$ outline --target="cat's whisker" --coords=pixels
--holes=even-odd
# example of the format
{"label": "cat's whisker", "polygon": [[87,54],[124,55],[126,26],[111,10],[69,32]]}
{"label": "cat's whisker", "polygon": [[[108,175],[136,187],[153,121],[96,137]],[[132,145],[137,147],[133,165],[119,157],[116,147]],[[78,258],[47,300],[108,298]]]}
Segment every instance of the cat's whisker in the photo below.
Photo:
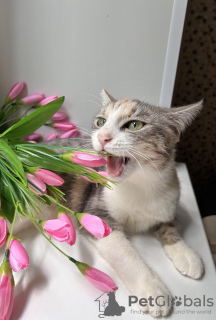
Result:
{"label": "cat's whisker", "polygon": [[88,129],[81,127],[83,126],[77,125],[78,128],[82,128],[81,129],[86,131],[87,132],[91,134],[91,130],[90,132]]}
{"label": "cat's whisker", "polygon": [[90,136],[92,135],[82,130],[80,130],[81,132],[82,133],[88,136]]}
{"label": "cat's whisker", "polygon": [[101,105],[95,101],[91,100],[81,100],[81,101],[94,103],[95,104],[101,109]]}
{"label": "cat's whisker", "polygon": [[97,96],[90,93],[86,93],[86,94],[96,98],[101,102],[101,99]]}
{"label": "cat's whisker", "polygon": [[89,134],[89,133],[82,130],[80,130],[80,132],[86,135],[91,136],[91,134]]}
{"label": "cat's whisker", "polygon": [[79,129],[79,130],[87,135],[91,136],[91,132],[90,134],[87,130],[81,128],[81,127],[77,126],[79,128],[80,128],[82,129]]}
{"label": "cat's whisker", "polygon": [[128,150],[127,151],[129,154],[131,156],[136,160],[142,171],[142,172],[144,176],[144,171],[140,163],[136,157]]}
{"label": "cat's whisker", "polygon": [[154,161],[142,153],[137,150],[136,148],[132,147],[129,149],[131,150],[138,155],[146,160],[154,166],[158,173],[160,177],[161,178],[162,178],[161,174],[157,166]]}
{"label": "cat's whisker", "polygon": [[141,157],[145,159],[154,166],[161,178],[161,174],[157,166],[154,161],[145,155],[135,150],[131,149],[135,153]]}
{"label": "cat's whisker", "polygon": [[[165,148],[161,148],[161,151],[165,153],[166,153],[169,158],[170,160],[171,158],[171,156],[170,155]],[[127,145],[131,146],[130,142],[128,145],[128,143],[124,143],[124,141],[121,141],[121,147],[122,145],[129,146]],[[137,148],[137,152],[138,150],[141,154],[141,150],[140,152]]]}

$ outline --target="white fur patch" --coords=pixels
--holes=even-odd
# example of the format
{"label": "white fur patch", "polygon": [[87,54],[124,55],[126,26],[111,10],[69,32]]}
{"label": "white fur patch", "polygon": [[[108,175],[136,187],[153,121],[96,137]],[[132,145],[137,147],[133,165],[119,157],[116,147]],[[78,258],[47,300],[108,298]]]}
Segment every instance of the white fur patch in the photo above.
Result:
{"label": "white fur patch", "polygon": [[170,178],[170,173],[162,170],[160,176],[155,170],[148,166],[143,166],[143,170],[138,170],[131,175],[117,186],[113,186],[113,190],[105,188],[104,191],[104,200],[106,203],[110,213],[114,219],[124,226],[125,230],[131,233],[143,232],[149,230],[149,228],[160,222],[166,222],[173,219],[179,198],[179,184],[176,174],[172,175],[172,181],[168,181]]}
{"label": "white fur patch", "polygon": [[166,245],[165,244],[164,249],[167,255],[173,262],[177,270],[182,274],[186,276],[190,277],[194,279],[198,279],[201,278],[204,272],[204,266],[202,261],[198,254],[193,250],[182,240],[172,245]]}

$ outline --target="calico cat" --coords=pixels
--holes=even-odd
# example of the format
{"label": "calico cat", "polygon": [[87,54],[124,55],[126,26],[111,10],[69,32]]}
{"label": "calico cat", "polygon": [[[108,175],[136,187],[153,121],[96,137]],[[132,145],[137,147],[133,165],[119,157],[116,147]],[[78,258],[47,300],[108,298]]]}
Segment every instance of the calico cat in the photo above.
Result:
{"label": "calico cat", "polygon": [[[100,216],[113,230],[107,238],[96,239],[85,233],[101,254],[116,271],[130,291],[132,295],[142,298],[151,296],[155,298],[159,296],[171,297],[170,292],[158,276],[143,260],[133,247],[128,239],[128,234],[151,232],[159,239],[165,252],[180,273],[193,279],[198,279],[202,277],[204,270],[202,261],[198,254],[188,246],[180,236],[176,216],[176,209],[179,201],[180,189],[175,167],[175,148],[181,134],[202,109],[202,102],[183,107],[169,109],[157,107],[135,100],[116,100],[103,89],[102,95],[103,99],[103,107],[93,122],[93,129],[91,138],[63,139],[57,139],[49,142],[53,145],[60,145],[76,147],[92,148],[98,152],[105,152],[116,156],[107,156],[107,172],[110,179],[118,183],[110,190],[100,185],[97,187],[93,184],[76,175],[64,175],[65,182],[61,189],[65,192],[68,207],[78,212],[87,212]],[[148,312],[154,317],[165,316],[170,313],[171,305],[161,303],[162,306],[150,305],[143,307],[143,311]],[[163,302],[163,298],[159,298],[158,303]],[[85,232],[83,227],[81,232]]]}

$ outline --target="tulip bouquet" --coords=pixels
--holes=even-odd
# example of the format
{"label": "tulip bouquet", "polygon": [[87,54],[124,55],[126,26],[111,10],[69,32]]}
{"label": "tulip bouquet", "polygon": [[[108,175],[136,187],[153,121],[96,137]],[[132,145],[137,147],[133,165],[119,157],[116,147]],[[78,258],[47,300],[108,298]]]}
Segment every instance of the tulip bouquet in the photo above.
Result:
{"label": "tulip bouquet", "polygon": [[[23,98],[17,98],[25,87],[25,82],[18,82],[11,88],[0,111],[0,216],[0,246],[4,246],[4,258],[0,268],[0,320],[9,320],[13,305],[14,283],[13,273],[29,267],[29,257],[20,240],[13,235],[17,215],[22,222],[22,217],[27,217],[44,238],[76,266],[81,273],[95,286],[102,291],[114,291],[116,286],[112,279],[103,272],[75,259],[64,252],[54,243],[52,239],[62,242],[67,242],[71,247],[76,241],[76,232],[70,216],[75,214],[81,225],[96,237],[100,238],[108,236],[112,230],[103,220],[89,213],[79,213],[68,209],[64,203],[64,193],[58,188],[65,182],[56,172],[72,173],[79,175],[81,179],[85,179],[93,183],[100,183],[106,187],[111,188],[107,181],[106,172],[98,172],[91,168],[107,164],[102,155],[96,153],[91,150],[84,150],[34,143],[42,137],[35,131],[43,125],[47,125],[64,131],[60,138],[72,137],[78,134],[76,126],[69,122],[65,122],[67,115],[58,111],[64,101],[64,97],[53,96],[45,98],[43,94],[30,95]],[[58,206],[58,213],[56,218],[51,220],[42,220],[43,215],[40,209],[40,203],[49,205],[53,203]],[[28,106],[22,115],[14,117],[20,106]],[[58,154],[52,149],[64,149],[66,153]],[[44,140],[50,140],[59,136],[53,133]]]}

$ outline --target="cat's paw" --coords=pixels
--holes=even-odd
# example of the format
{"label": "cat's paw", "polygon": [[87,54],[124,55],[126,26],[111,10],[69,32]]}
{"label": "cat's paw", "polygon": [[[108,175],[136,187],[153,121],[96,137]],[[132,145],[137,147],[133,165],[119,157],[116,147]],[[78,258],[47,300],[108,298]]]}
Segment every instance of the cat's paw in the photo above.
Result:
{"label": "cat's paw", "polygon": [[[143,313],[147,313],[156,318],[159,317],[163,316],[163,317],[168,315],[171,313],[172,305],[172,297],[168,289],[167,288],[159,278],[155,277],[149,278],[151,279],[149,279],[143,283],[143,288],[140,292],[138,296],[139,300],[138,305],[140,309],[141,309]],[[145,300],[141,300],[139,299],[144,299],[143,298],[147,300],[147,304]]]}
{"label": "cat's paw", "polygon": [[204,272],[204,266],[202,261],[199,255],[194,251],[183,241],[180,241],[172,245],[166,245],[164,248],[167,255],[173,262],[176,268],[182,275],[187,276],[193,279],[199,279],[203,276]]}

